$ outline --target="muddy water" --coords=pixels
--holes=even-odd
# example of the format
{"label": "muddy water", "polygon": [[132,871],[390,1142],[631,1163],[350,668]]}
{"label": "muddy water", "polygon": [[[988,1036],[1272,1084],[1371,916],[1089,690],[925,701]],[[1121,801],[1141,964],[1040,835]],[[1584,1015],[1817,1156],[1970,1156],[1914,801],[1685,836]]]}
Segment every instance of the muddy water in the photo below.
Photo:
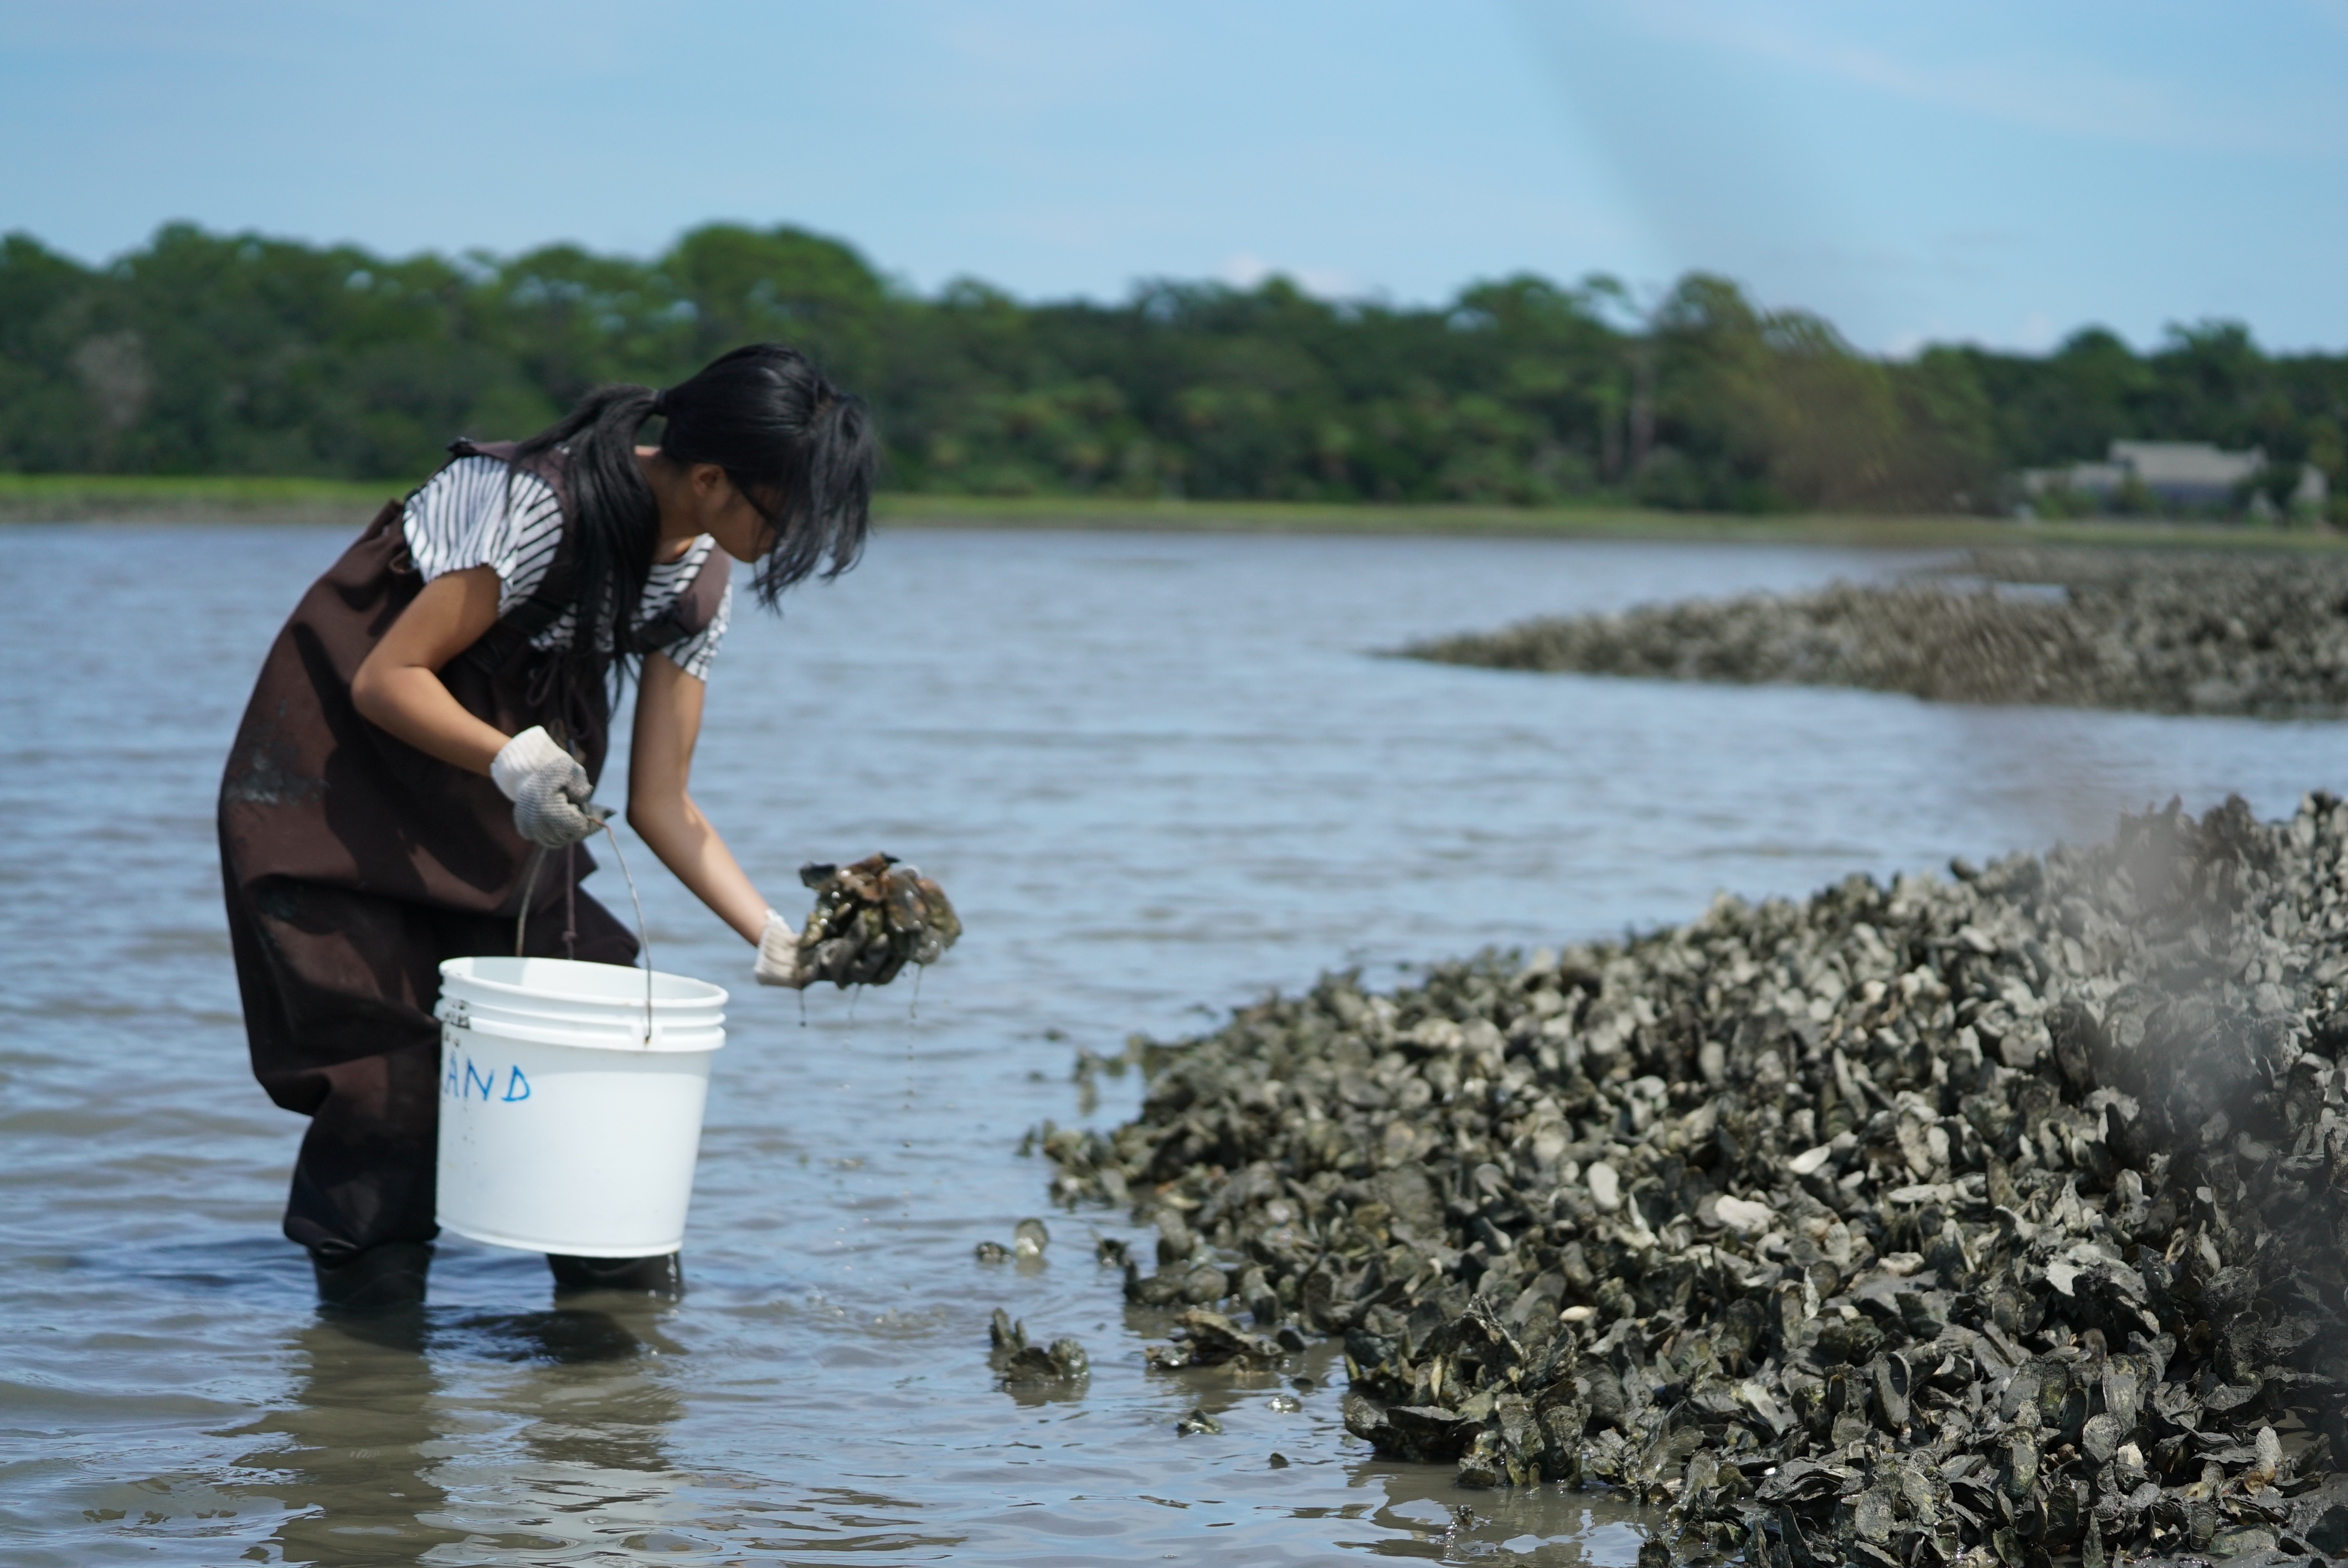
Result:
{"label": "muddy water", "polygon": [[[536,1258],[457,1241],[443,1245],[424,1317],[358,1329],[315,1316],[301,1256],[275,1231],[298,1120],[271,1108],[246,1077],[210,839],[220,753],[275,623],[342,539],[319,530],[0,529],[0,1554],[21,1563],[1068,1563],[1410,1556],[1628,1563],[1638,1521],[1601,1498],[1454,1493],[1442,1473],[1376,1462],[1344,1434],[1324,1356],[1294,1413],[1272,1407],[1278,1383],[1145,1377],[1138,1352],[1158,1325],[1128,1313],[1090,1247],[1120,1216],[1056,1214],[1042,1266],[982,1266],[971,1249],[1045,1207],[1045,1170],[1014,1148],[1031,1123],[1122,1114],[1136,1087],[1110,1079],[1087,1113],[1072,1053],[1204,1024],[1220,1009],[1337,964],[1391,978],[1398,962],[1689,916],[1717,888],[1797,895],[1853,869],[1885,871],[2099,832],[2116,804],[2240,791],[2269,813],[2339,774],[2331,728],[2025,711],[1955,711],[1864,692],[1733,690],[1494,673],[1370,657],[1404,638],[1667,596],[1800,585],[1897,563],[1828,552],[1483,541],[913,533],[886,536],[851,579],[800,596],[785,623],[743,615],[716,668],[696,793],[778,903],[798,862],[886,848],[917,858],[954,893],[971,933],[922,990],[798,998],[740,985],[716,1071],[687,1254],[692,1296],[672,1310],[554,1311]],[[985,1318],[994,1306],[1091,1349],[1089,1385],[1047,1400],[1004,1394],[985,1368]],[[662,965],[736,986],[747,952],[655,872],[644,889]],[[1203,1404],[1226,1433],[1178,1438],[1176,1419]]]}

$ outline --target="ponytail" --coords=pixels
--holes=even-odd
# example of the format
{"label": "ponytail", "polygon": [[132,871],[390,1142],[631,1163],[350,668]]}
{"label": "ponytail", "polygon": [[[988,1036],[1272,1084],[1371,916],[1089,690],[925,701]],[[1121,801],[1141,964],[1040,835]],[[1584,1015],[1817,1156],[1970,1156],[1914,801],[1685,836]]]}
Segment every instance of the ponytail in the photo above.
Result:
{"label": "ponytail", "polygon": [[633,616],[649,578],[658,530],[658,504],[635,456],[636,435],[661,406],[661,395],[646,385],[622,384],[600,387],[587,395],[562,420],[516,446],[513,467],[559,448],[564,456],[577,574],[574,633],[563,661],[566,683],[577,689],[602,683],[615,668],[623,679],[641,655]]}

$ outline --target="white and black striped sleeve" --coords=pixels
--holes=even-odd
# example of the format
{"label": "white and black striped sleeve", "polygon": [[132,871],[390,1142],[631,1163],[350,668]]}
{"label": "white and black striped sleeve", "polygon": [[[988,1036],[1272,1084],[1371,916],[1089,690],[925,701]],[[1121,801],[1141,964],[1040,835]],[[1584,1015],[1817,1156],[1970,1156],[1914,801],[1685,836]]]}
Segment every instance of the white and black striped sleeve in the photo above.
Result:
{"label": "white and black striped sleeve", "polygon": [[446,573],[489,565],[500,579],[499,614],[503,614],[536,589],[551,563],[561,538],[561,506],[551,487],[533,475],[515,472],[499,459],[476,456],[455,460],[432,477],[407,504],[402,530],[419,573],[427,582]]}
{"label": "white and black striped sleeve", "polygon": [[716,610],[707,626],[698,632],[666,645],[662,651],[685,672],[699,680],[706,681],[709,668],[728,628],[733,597],[733,584],[729,577]]}

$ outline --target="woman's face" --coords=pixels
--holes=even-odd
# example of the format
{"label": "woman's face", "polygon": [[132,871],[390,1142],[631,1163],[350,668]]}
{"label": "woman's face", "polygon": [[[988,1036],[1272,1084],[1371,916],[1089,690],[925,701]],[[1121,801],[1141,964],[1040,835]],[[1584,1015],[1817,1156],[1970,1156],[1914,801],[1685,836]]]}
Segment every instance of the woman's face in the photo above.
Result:
{"label": "woman's face", "polygon": [[696,510],[697,531],[710,536],[727,555],[745,563],[755,562],[773,548],[778,533],[764,513],[746,497],[719,466],[705,464],[695,466],[690,487]]}

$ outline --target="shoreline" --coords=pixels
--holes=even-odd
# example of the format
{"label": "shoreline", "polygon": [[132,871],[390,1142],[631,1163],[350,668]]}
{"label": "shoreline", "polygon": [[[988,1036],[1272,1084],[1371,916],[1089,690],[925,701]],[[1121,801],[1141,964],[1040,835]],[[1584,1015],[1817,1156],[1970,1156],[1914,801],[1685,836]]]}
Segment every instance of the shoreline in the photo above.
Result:
{"label": "shoreline", "polygon": [[[2153,521],[2022,522],[1967,516],[1900,517],[1841,514],[1749,516],[1676,512],[1605,505],[1534,507],[1471,505],[1168,500],[1092,497],[994,497],[885,492],[875,498],[875,520],[880,528],[1525,538],[1667,543],[1788,545],[1891,549],[1972,548],[2024,545],[2331,552],[2348,548],[2348,534]],[[376,507],[405,492],[401,484],[292,477],[0,475],[0,524],[362,526]]]}

